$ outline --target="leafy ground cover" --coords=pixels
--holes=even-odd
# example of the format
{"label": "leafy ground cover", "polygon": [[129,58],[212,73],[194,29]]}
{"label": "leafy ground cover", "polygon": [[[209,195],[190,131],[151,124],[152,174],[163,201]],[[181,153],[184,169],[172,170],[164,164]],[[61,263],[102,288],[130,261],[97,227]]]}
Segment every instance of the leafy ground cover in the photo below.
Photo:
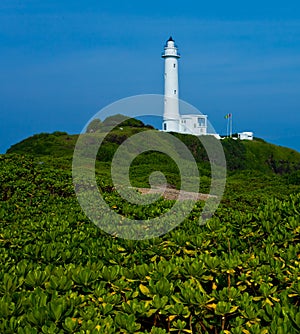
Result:
{"label": "leafy ground cover", "polygon": [[[300,202],[299,187],[294,177],[288,184],[288,177],[243,171],[229,177],[225,195],[220,207],[212,219],[204,227],[197,224],[203,202],[198,202],[191,214],[182,224],[162,237],[143,241],[124,240],[105,234],[87,219],[78,204],[73,189],[70,167],[71,158],[32,157],[23,155],[9,154],[0,156],[0,254],[1,258],[0,277],[0,333],[24,334],[35,333],[174,333],[291,334],[300,332],[300,236]],[[116,211],[130,217],[143,218],[160,214],[172,206],[173,202],[160,200],[152,208],[137,208],[121,200],[107,181],[107,163],[99,161],[98,170],[99,183],[108,202]]]}

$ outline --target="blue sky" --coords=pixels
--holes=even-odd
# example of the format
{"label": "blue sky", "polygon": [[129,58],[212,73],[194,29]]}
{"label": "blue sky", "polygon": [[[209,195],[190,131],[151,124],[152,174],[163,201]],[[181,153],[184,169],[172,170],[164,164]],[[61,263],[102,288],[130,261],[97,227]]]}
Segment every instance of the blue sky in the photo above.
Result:
{"label": "blue sky", "polygon": [[163,61],[160,57],[165,42],[172,34],[182,56],[179,61],[180,81],[180,97],[198,108],[203,113],[208,115],[217,132],[225,134],[226,128],[225,114],[232,113],[234,131],[254,130],[255,135],[268,141],[300,150],[300,1],[211,1],[128,1],[0,0],[0,152],[4,153],[11,145],[33,134],[42,132],[65,131],[72,133],[79,133],[89,118],[106,105],[119,99],[138,94],[163,94]]}

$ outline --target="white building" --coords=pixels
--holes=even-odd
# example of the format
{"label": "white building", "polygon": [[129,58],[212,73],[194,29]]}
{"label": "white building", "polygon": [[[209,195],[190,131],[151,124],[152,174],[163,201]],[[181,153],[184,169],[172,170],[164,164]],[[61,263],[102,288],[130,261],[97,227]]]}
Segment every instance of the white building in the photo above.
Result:
{"label": "white building", "polygon": [[164,83],[164,106],[163,123],[162,130],[168,132],[176,132],[197,135],[207,135],[207,115],[196,114],[184,115],[180,115],[179,104],[178,65],[178,60],[180,57],[173,39],[170,36],[165,46],[162,56],[165,60]]}
{"label": "white building", "polygon": [[207,115],[202,115],[192,114],[190,115],[184,115],[180,116],[179,128],[178,132],[196,135],[207,135]]}
{"label": "white building", "polygon": [[253,132],[240,132],[242,133],[238,133],[238,138],[241,140],[253,140]]}

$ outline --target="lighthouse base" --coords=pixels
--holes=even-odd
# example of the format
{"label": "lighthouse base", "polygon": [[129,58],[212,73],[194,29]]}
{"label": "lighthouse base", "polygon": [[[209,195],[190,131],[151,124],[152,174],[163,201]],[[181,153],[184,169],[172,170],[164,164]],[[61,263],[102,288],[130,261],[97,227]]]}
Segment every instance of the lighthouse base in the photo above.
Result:
{"label": "lighthouse base", "polygon": [[207,135],[207,115],[200,115],[192,114],[190,115],[182,115],[177,119],[164,119],[163,124],[163,131],[169,132],[173,132],[189,134],[196,135]]}

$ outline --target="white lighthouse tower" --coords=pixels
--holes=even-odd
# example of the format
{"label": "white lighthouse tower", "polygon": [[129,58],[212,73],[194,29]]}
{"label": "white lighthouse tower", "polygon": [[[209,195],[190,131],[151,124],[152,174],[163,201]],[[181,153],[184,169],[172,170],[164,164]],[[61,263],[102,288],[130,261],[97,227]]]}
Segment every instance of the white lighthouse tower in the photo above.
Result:
{"label": "white lighthouse tower", "polygon": [[180,116],[179,112],[178,89],[178,59],[180,56],[177,51],[177,48],[171,36],[166,43],[162,56],[165,60],[165,64],[164,79],[165,83],[164,90],[164,103],[163,126],[163,131],[174,132],[179,132],[180,128]]}
{"label": "white lighthouse tower", "polygon": [[164,78],[165,82],[164,93],[164,109],[162,130],[168,132],[173,132],[196,135],[196,136],[207,135],[213,135],[218,138],[221,137],[217,134],[211,134],[207,132],[208,124],[207,116],[200,113],[188,114],[180,114],[179,106],[178,73],[178,59],[180,56],[177,51],[177,48],[171,36],[166,43],[162,56],[165,60],[165,65]]}

